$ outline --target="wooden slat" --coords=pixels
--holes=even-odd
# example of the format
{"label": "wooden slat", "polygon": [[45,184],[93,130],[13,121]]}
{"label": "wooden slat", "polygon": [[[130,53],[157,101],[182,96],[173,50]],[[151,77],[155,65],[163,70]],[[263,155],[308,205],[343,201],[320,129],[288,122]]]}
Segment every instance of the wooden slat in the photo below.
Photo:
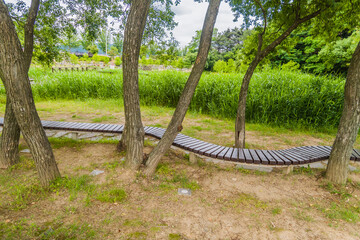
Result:
{"label": "wooden slat", "polygon": [[277,163],[276,165],[284,165],[285,163],[284,161],[275,154],[273,150],[268,150],[268,153],[275,159]]}
{"label": "wooden slat", "polygon": [[212,147],[213,145],[213,144],[205,142],[203,143],[206,143],[200,146],[198,146],[192,147],[194,151],[195,152],[200,154],[200,151],[206,148],[207,149],[208,147]]}
{"label": "wooden slat", "polygon": [[255,150],[255,151],[258,156],[260,160],[261,164],[267,165],[270,164],[269,160],[268,160],[261,150]]}
{"label": "wooden slat", "polygon": [[234,150],[234,148],[229,148],[229,149],[225,155],[224,154],[224,159],[227,160],[231,160],[232,153]]}
{"label": "wooden slat", "polygon": [[283,150],[279,150],[277,151],[285,157],[293,161],[293,164],[304,164],[305,162],[305,160],[297,156],[295,156],[286,152]]}
{"label": "wooden slat", "polygon": [[227,152],[232,148],[229,147],[227,147],[224,149],[219,153],[218,152],[217,158],[220,159],[224,159],[226,154],[227,154]]}
{"label": "wooden slat", "polygon": [[245,162],[245,160],[243,159],[240,160],[239,157],[239,151],[241,151],[241,149],[235,148],[234,149],[231,156],[231,161],[234,161],[239,162],[237,161]]}
{"label": "wooden slat", "polygon": [[320,155],[321,154],[325,157],[322,159],[328,159],[330,155],[331,151],[331,150],[327,148],[323,148],[322,146],[308,146],[307,148],[313,149],[314,151],[318,151]]}
{"label": "wooden slat", "polygon": [[[244,157],[246,163],[254,163],[254,160],[251,155],[249,150],[247,149],[243,149],[243,153]],[[239,158],[240,160],[240,156],[239,154]]]}
{"label": "wooden slat", "polygon": [[357,149],[353,149],[353,151],[357,156],[355,160],[355,161],[359,161],[360,159],[360,153]]}
{"label": "wooden slat", "polygon": [[326,159],[326,155],[314,149],[309,148],[305,147],[300,147],[301,151],[309,155],[310,157],[310,161],[312,162],[319,161],[325,159]]}
{"label": "wooden slat", "polygon": [[213,151],[210,155],[210,157],[215,158],[217,158],[218,154],[220,153],[225,149],[227,148],[223,146],[220,148],[219,148],[215,151]]}
{"label": "wooden slat", "polygon": [[261,162],[261,161],[256,152],[254,151],[256,150],[250,149],[249,150],[249,151],[253,159],[253,163],[258,164],[262,163]]}
{"label": "wooden slat", "polygon": [[296,150],[293,148],[289,149],[283,150],[283,152],[287,152],[285,153],[291,156],[294,156],[298,158],[303,159],[304,163],[303,161],[304,164],[309,163],[310,163],[310,158],[306,153],[304,156],[304,153],[298,150]]}
{"label": "wooden slat", "polygon": [[246,161],[243,149],[239,148],[238,151],[238,158],[240,162],[245,162]]}
{"label": "wooden slat", "polygon": [[189,150],[196,151],[196,148],[199,147],[203,146],[204,145],[209,143],[202,141],[194,139],[189,139],[189,141],[185,143],[181,144],[185,149]]}
{"label": "wooden slat", "polygon": [[216,145],[214,147],[205,151],[205,149],[203,155],[206,156],[210,157],[212,152],[214,152],[221,148],[224,148],[222,146]]}
{"label": "wooden slat", "polygon": [[274,150],[270,152],[274,155],[275,155],[283,161],[285,165],[290,165],[294,163],[295,162],[297,161],[295,160],[293,160],[288,158],[284,156],[279,152],[275,150]]}
{"label": "wooden slat", "polygon": [[275,159],[271,156],[267,150],[261,150],[261,151],[265,157],[266,157],[269,162],[270,165],[276,165],[277,163]]}

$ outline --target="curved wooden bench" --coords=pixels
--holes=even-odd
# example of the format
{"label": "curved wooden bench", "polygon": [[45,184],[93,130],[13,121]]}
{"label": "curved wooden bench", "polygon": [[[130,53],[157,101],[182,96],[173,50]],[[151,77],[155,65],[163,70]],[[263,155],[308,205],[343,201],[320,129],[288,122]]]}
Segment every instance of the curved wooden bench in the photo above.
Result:
{"label": "curved wooden bench", "polygon": [[[221,146],[196,139],[179,133],[173,143],[174,146],[202,155],[218,159],[235,162],[241,162],[251,164],[280,165],[293,165],[304,164],[328,159],[332,148],[328,146],[306,146],[280,150],[264,150],[244,149]],[[87,123],[48,121],[42,121],[43,129],[55,130],[93,132],[110,133],[116,133],[121,134],[123,131],[123,125],[111,124]],[[146,135],[161,139],[166,129],[155,127],[144,127],[145,133]],[[351,156],[351,160],[360,161],[360,151],[354,149]],[[3,126],[3,118],[0,118],[0,126]]]}

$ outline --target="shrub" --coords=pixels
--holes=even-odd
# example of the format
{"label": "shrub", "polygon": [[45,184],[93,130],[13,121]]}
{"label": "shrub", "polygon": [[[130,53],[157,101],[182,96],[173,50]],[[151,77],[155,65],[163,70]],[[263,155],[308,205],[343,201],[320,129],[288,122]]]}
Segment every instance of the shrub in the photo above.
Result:
{"label": "shrub", "polygon": [[69,57],[70,55],[70,62],[73,64],[78,64],[79,62],[79,61],[78,57],[74,54],[70,54]]}
{"label": "shrub", "polygon": [[227,66],[226,62],[222,60],[219,60],[215,62],[213,69],[214,72],[227,72]]}
{"label": "shrub", "polygon": [[115,64],[116,66],[120,66],[121,64],[121,58],[120,57],[116,57],[115,60]]}

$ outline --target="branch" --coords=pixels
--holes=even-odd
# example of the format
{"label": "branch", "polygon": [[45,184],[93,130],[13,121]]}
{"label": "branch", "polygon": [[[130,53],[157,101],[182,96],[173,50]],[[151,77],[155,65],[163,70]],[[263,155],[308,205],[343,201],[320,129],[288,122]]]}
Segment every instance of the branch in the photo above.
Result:
{"label": "branch", "polygon": [[33,52],[34,32],[34,27],[35,19],[36,19],[40,3],[40,0],[32,0],[27,21],[24,28],[24,34],[25,38],[24,43],[24,53],[25,65],[27,69],[29,69],[31,62]]}
{"label": "branch", "polygon": [[261,59],[267,56],[268,53],[270,52],[291,34],[291,32],[297,28],[300,24],[305,22],[315,17],[320,14],[323,10],[321,9],[318,10],[302,18],[296,19],[295,20],[293,24],[287,29],[276,39],[261,52]]}
{"label": "branch", "polygon": [[267,23],[266,11],[262,5],[259,0],[254,0],[255,3],[258,4],[261,9],[264,19],[264,23],[263,32],[261,33],[259,33],[258,38],[258,47],[257,54],[258,56],[261,52],[262,47],[263,43],[263,35],[264,35],[266,31]]}

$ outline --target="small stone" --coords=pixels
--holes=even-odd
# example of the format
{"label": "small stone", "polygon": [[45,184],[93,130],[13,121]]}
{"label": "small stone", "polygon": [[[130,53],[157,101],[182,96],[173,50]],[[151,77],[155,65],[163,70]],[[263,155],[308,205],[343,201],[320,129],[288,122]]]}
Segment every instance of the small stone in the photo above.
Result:
{"label": "small stone", "polygon": [[119,160],[122,162],[124,162],[125,161],[125,157],[124,157]]}
{"label": "small stone", "polygon": [[233,182],[234,181],[238,180],[236,178],[232,178]]}
{"label": "small stone", "polygon": [[101,170],[93,170],[90,174],[90,176],[96,176],[103,173],[105,172]]}
{"label": "small stone", "polygon": [[179,188],[178,191],[178,195],[182,195],[191,196],[191,190],[189,189]]}
{"label": "small stone", "polygon": [[23,153],[30,153],[30,149],[24,149],[19,152]]}

